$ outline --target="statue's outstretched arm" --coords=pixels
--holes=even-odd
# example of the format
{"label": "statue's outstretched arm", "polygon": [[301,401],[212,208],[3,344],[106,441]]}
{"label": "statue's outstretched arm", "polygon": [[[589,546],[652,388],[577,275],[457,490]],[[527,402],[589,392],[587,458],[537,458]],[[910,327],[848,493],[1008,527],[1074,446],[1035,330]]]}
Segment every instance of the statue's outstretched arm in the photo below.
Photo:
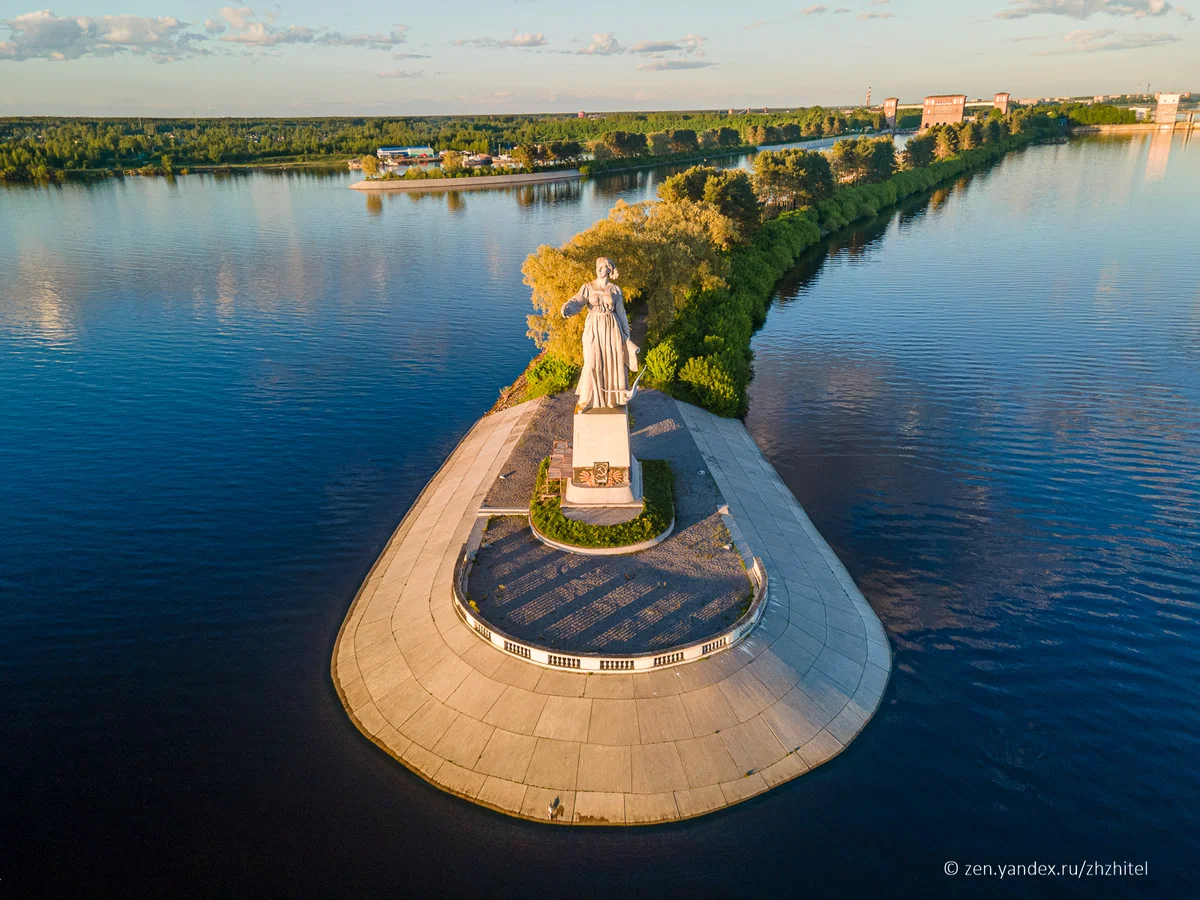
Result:
{"label": "statue's outstretched arm", "polygon": [[561,307],[561,313],[562,317],[567,318],[576,315],[588,306],[588,302],[584,296],[587,285],[583,285],[578,292]]}

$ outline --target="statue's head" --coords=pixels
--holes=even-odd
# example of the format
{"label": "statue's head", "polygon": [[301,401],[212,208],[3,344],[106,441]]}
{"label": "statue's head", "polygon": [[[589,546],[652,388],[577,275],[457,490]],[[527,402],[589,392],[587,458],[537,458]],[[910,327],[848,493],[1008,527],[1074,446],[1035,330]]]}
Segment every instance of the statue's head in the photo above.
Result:
{"label": "statue's head", "polygon": [[607,277],[612,280],[618,279],[619,275],[618,270],[612,260],[607,257],[600,257],[596,260],[595,267],[597,277]]}

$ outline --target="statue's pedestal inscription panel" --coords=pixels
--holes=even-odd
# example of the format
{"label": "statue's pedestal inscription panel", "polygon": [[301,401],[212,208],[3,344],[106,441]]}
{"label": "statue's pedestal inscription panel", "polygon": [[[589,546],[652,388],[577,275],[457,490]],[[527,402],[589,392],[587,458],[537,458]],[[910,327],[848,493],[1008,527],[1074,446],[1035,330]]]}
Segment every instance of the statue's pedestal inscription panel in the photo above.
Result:
{"label": "statue's pedestal inscription panel", "polygon": [[573,416],[572,472],[567,484],[565,500],[568,505],[628,505],[640,503],[642,498],[640,467],[631,453],[627,407],[601,407],[577,413]]}

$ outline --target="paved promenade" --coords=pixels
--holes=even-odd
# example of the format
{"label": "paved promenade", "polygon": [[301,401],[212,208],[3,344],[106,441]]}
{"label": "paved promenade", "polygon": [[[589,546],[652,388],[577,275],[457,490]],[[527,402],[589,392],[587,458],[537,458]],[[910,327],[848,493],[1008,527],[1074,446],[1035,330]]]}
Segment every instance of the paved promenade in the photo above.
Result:
{"label": "paved promenade", "polygon": [[509,814],[546,821],[548,804],[558,799],[558,824],[640,824],[685,819],[740,802],[826,762],[852,741],[878,707],[890,672],[890,652],[881,624],[845,571],[739,421],[723,419],[682,403],[678,405],[733,515],[732,535],[744,557],[762,557],[769,575],[768,608],[759,626],[742,644],[693,663],[648,673],[586,675],[540,667],[486,645],[458,619],[450,601],[454,564],[489,489],[538,406],[537,400],[485,417],[474,426],[413,505],[369,575],[345,620],[334,650],[333,677],[344,704],[359,729],[413,771],[445,790]]}

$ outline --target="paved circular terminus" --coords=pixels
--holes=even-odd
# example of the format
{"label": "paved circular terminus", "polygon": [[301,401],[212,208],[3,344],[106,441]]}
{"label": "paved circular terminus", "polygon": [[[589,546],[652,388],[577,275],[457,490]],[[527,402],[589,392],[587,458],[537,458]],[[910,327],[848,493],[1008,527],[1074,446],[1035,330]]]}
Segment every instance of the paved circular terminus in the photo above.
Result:
{"label": "paved circular terminus", "polygon": [[338,634],[332,665],[334,683],[353,722],[369,738],[426,780],[465,799],[516,816],[545,821],[555,800],[558,824],[648,824],[689,818],[738,803],[802,774],[837,755],[860,732],[880,704],[892,665],[883,627],[843,567],[739,420],[723,419],[684,403],[677,404],[730,509],[730,531],[744,558],[761,557],[769,575],[768,606],[757,628],[736,647],[687,664],[659,671],[588,675],[541,667],[485,644],[455,613],[451,598],[455,564],[487,492],[540,402],[536,400],[484,418],[475,424],[409,510],[359,591]]}

